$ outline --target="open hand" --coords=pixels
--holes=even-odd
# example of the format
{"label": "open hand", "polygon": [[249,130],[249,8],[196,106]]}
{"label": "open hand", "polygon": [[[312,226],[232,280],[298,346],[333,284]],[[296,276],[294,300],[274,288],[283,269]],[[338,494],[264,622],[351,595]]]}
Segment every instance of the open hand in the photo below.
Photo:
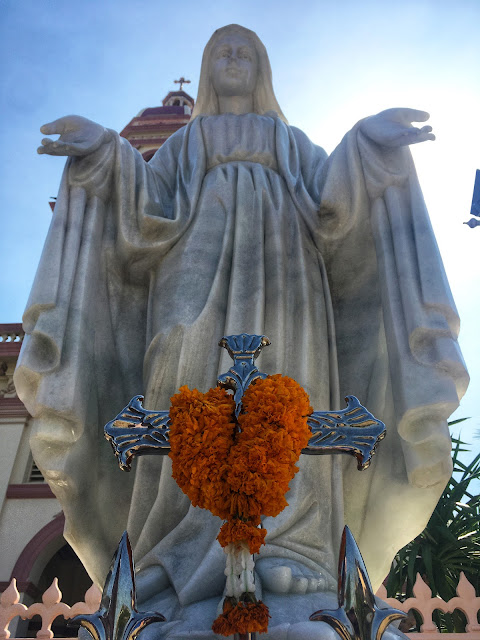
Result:
{"label": "open hand", "polygon": [[412,122],[423,122],[429,119],[429,114],[423,111],[407,108],[393,108],[381,112],[362,121],[360,128],[363,133],[373,141],[383,146],[393,148],[419,143],[428,140],[435,140],[435,136],[431,132],[433,127],[425,126],[418,128],[412,126]]}
{"label": "open hand", "polygon": [[42,145],[36,150],[40,154],[46,154],[60,156],[85,156],[97,150],[108,138],[108,131],[102,126],[86,118],[80,116],[70,115],[58,119],[41,127],[40,131],[45,134],[60,134],[59,139],[55,141],[49,138],[43,138]]}

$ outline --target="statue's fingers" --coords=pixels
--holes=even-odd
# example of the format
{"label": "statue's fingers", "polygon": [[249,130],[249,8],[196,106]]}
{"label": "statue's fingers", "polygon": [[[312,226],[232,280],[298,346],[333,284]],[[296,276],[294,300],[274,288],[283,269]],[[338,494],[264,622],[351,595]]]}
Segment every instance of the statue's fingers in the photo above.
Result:
{"label": "statue's fingers", "polygon": [[48,138],[44,138],[42,141],[42,146],[37,149],[37,152],[41,154],[57,155],[62,156],[69,155],[73,155],[73,151],[70,145],[65,143],[60,140],[56,140],[54,141]]}
{"label": "statue's fingers", "polygon": [[407,145],[417,144],[429,140],[435,140],[435,135],[429,132],[420,130],[415,130],[412,128],[407,136],[403,139],[402,144],[409,144]]}
{"label": "statue's fingers", "polygon": [[406,121],[411,122],[422,122],[426,121],[430,118],[430,114],[425,111],[407,108],[402,108],[398,110],[402,113],[402,116]]}
{"label": "statue's fingers", "polygon": [[417,142],[421,142],[429,140],[433,141],[437,138],[436,137],[433,133],[427,132],[421,132],[417,137],[416,143]]}
{"label": "statue's fingers", "polygon": [[[421,138],[423,140],[432,139],[432,135],[435,140],[435,136],[431,133],[433,128],[430,126],[425,126],[421,128],[415,127],[409,127],[404,131],[402,135],[410,138],[414,140]],[[429,138],[429,133],[431,136]]]}
{"label": "statue's fingers", "polygon": [[71,116],[65,116],[53,121],[45,124],[41,126],[40,131],[45,134],[49,135],[56,134],[61,134],[69,130],[69,124],[71,124]]}
{"label": "statue's fingers", "polygon": [[422,122],[428,120],[430,116],[428,112],[423,111],[409,108],[393,108],[387,110],[381,113],[389,117],[393,121],[395,121],[407,125],[413,122]]}
{"label": "statue's fingers", "polygon": [[53,153],[55,149],[54,142],[52,139],[48,138],[43,138],[41,141],[41,147],[38,147],[37,152],[41,154],[51,154]]}
{"label": "statue's fingers", "polygon": [[42,125],[40,128],[41,133],[49,135],[55,134],[59,134],[63,132],[63,127],[60,126],[59,121],[60,120],[58,120]]}
{"label": "statue's fingers", "polygon": [[51,144],[41,144],[43,145],[37,148],[37,153],[40,154],[57,155],[61,155],[58,153],[58,149]]}
{"label": "statue's fingers", "polygon": [[432,126],[425,126],[419,129],[415,128],[410,129],[416,132],[416,134],[414,137],[414,142],[421,142],[427,140],[435,140],[435,136],[432,132]]}
{"label": "statue's fingers", "polygon": [[57,132],[54,128],[53,123],[46,123],[40,127],[40,131],[41,133],[49,135],[57,133]]}

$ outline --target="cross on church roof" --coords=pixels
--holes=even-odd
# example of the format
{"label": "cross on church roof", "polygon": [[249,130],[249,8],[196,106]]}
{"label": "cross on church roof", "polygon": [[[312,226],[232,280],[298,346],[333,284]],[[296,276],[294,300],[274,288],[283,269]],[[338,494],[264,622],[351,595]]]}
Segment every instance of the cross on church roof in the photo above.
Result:
{"label": "cross on church roof", "polygon": [[183,88],[183,84],[189,83],[192,81],[188,80],[186,80],[183,76],[178,80],[174,80],[174,83],[180,84],[180,92]]}

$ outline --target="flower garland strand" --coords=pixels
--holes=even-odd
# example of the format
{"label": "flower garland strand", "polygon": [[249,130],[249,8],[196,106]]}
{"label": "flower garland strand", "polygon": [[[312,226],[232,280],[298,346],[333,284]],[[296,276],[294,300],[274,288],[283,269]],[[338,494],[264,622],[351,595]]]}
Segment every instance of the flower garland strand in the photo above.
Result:
{"label": "flower garland strand", "polygon": [[242,399],[243,411],[236,422],[234,415],[235,404],[232,396],[218,386],[203,394],[195,389],[190,391],[185,385],[172,399],[170,436],[172,467],[172,475],[194,505],[207,509],[224,520],[218,539],[227,556],[225,573],[227,580],[223,611],[215,621],[212,628],[215,633],[227,636],[236,633],[258,632],[266,633],[268,628],[268,607],[255,598],[253,554],[258,553],[266,535],[266,530],[260,527],[260,516],[277,516],[287,505],[285,494],[298,468],[296,464],[302,450],[308,443],[311,433],[306,419],[312,411],[306,392],[293,379],[280,375],[273,375],[249,385]]}

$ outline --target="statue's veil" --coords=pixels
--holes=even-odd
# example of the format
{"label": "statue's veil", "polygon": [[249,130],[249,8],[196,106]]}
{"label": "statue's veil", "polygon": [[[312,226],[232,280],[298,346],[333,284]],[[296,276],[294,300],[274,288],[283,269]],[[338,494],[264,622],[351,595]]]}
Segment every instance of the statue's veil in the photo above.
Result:
{"label": "statue's veil", "polygon": [[230,33],[239,34],[248,39],[254,47],[258,58],[258,71],[256,85],[253,96],[254,112],[261,115],[271,111],[276,112],[279,118],[288,123],[278,103],[273,90],[271,66],[265,46],[254,32],[239,25],[231,24],[216,30],[208,42],[203,53],[198,93],[196,103],[192,115],[192,120],[199,115],[219,115],[219,109],[218,98],[211,81],[211,62],[213,49],[220,37]]}

